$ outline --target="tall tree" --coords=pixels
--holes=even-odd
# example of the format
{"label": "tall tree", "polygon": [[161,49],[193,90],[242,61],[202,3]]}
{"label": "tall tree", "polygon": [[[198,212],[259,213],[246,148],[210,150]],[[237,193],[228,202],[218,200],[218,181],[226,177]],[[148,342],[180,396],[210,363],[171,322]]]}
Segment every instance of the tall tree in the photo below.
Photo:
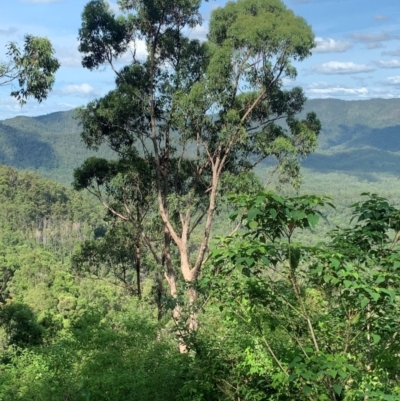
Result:
{"label": "tall tree", "polygon": [[55,79],[55,74],[60,65],[58,61],[54,56],[54,50],[50,42],[47,38],[37,37],[30,35],[26,35],[24,41],[24,46],[22,51],[15,42],[8,43],[7,50],[8,61],[0,63],[0,86],[13,85],[17,83],[19,87],[13,87],[11,94],[14,97],[23,105],[30,96],[41,102],[46,98],[54,83]]}
{"label": "tall tree", "polygon": [[[320,128],[320,122],[312,112],[302,122],[294,117],[302,110],[306,99],[301,88],[283,89],[283,80],[297,77],[291,61],[300,61],[309,56],[315,42],[312,30],[303,18],[296,16],[279,0],[240,0],[228,3],[212,13],[207,40],[190,39],[190,31],[202,23],[199,8],[202,0],[119,0],[120,15],[114,16],[105,0],[92,0],[85,6],[79,37],[84,67],[92,70],[108,63],[116,74],[116,88],[100,99],[92,102],[80,110],[84,141],[88,147],[95,148],[105,142],[125,161],[140,158],[146,162],[155,179],[147,184],[152,187],[156,206],[163,225],[163,245],[159,253],[150,239],[143,236],[144,244],[163,265],[171,296],[177,300],[173,316],[180,321],[182,312],[177,294],[185,288],[190,306],[196,301],[195,283],[205,260],[222,181],[226,178],[247,174],[256,165],[269,156],[275,157],[282,178],[297,182],[299,175],[299,160],[314,150]],[[114,61],[131,49],[132,61],[119,71]],[[197,327],[195,312],[191,310],[187,323],[190,332]],[[136,50],[140,40],[146,44],[147,54],[143,58]],[[94,172],[90,184],[103,185]],[[80,188],[79,177],[86,174],[84,165],[76,177]],[[185,284],[179,289],[180,277]]]}

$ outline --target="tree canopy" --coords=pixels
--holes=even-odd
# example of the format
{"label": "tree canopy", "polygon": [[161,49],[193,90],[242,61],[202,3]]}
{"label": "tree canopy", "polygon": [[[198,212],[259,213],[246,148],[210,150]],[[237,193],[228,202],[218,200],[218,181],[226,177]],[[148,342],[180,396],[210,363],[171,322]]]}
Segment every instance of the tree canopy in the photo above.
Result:
{"label": "tree canopy", "polygon": [[46,98],[54,83],[55,79],[55,74],[60,66],[59,62],[54,56],[54,50],[50,42],[47,38],[25,35],[24,44],[22,51],[16,42],[12,42],[7,45],[7,53],[8,59],[4,62],[0,63],[0,86],[12,85],[13,89],[10,94],[17,99],[21,105],[25,103],[28,97],[32,97],[41,102]]}
{"label": "tree canopy", "polygon": [[[314,36],[310,27],[303,18],[296,16],[279,0],[242,0],[228,3],[212,12],[207,40],[190,39],[189,31],[201,23],[200,0],[148,1],[119,1],[122,14],[115,16],[105,0],[92,0],[85,6],[79,38],[84,67],[94,69],[108,63],[116,73],[116,88],[100,99],[93,101],[79,111],[83,129],[82,138],[88,147],[96,148],[104,142],[116,152],[118,158],[135,171],[138,158],[146,164],[151,177],[143,185],[136,181],[138,187],[150,192],[147,201],[155,206],[163,227],[160,233],[163,243],[159,254],[140,220],[132,221],[132,210],[126,197],[121,204],[121,212],[115,209],[110,186],[104,185],[116,175],[102,177],[86,163],[76,173],[75,188],[96,187],[97,195],[108,209],[118,217],[132,222],[143,239],[143,244],[163,267],[172,297],[178,299],[178,280],[181,275],[188,286],[189,304],[196,299],[195,283],[207,254],[213,220],[218,206],[219,190],[225,178],[247,176],[252,168],[268,157],[275,157],[281,180],[299,183],[299,159],[306,156],[315,149],[320,128],[319,121],[314,113],[309,113],[304,120],[296,120],[296,114],[301,111],[306,99],[301,88],[285,89],[282,80],[297,77],[292,61],[300,61],[309,56],[314,45]],[[116,60],[129,49],[132,56],[131,62],[117,70]],[[143,58],[134,50],[139,40],[146,43],[147,55]],[[176,319],[182,314],[177,301],[175,312]],[[189,326],[196,327],[195,318],[191,315]]]}

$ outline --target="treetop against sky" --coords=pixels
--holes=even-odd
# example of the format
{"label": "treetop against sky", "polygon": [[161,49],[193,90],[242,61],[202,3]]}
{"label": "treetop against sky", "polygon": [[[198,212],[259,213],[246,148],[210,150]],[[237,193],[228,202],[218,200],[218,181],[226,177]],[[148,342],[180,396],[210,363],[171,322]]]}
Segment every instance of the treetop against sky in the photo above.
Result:
{"label": "treetop against sky", "polygon": [[[381,0],[377,2],[361,0],[284,0],[285,4],[298,15],[304,17],[313,28],[316,38],[316,46],[312,56],[296,66],[298,70],[298,76],[295,82],[288,81],[286,86],[301,85],[309,98],[317,98],[330,97],[342,99],[365,99],[377,97],[387,98],[400,97],[400,8],[394,0]],[[24,34],[47,36],[54,45],[61,67],[57,74],[54,89],[46,101],[39,104],[31,99],[22,110],[17,101],[9,96],[11,87],[2,87],[0,93],[0,119],[8,118],[18,115],[38,115],[77,107],[105,94],[114,87],[113,73],[105,67],[93,72],[86,70],[81,66],[81,56],[77,50],[78,44],[77,37],[81,22],[81,13],[88,0],[2,0],[2,11],[0,15],[0,60],[5,57],[7,43],[11,41],[22,43]],[[226,0],[210,0],[202,5],[203,24],[189,32],[192,38],[205,39],[208,29],[208,21],[212,10],[225,4]],[[137,53],[145,56],[145,46],[141,43],[137,43]],[[120,67],[129,61],[129,52],[122,57]],[[118,7],[115,1],[109,1],[112,10],[118,13]]]}

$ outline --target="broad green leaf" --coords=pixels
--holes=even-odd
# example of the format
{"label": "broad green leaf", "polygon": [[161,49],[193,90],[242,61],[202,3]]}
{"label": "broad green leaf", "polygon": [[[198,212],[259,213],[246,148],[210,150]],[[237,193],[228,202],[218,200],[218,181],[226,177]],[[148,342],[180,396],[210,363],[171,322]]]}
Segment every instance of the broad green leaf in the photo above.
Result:
{"label": "broad green leaf", "polygon": [[253,266],[255,262],[254,258],[251,257],[247,257],[244,259],[247,265],[249,266]]}
{"label": "broad green leaf", "polygon": [[353,285],[352,281],[347,280],[343,280],[345,281],[343,282],[346,288],[348,288]]}
{"label": "broad green leaf", "polygon": [[392,302],[396,299],[396,292],[393,290],[385,289],[381,289],[381,292],[385,293],[389,295],[391,299],[391,303]]}
{"label": "broad green leaf", "polygon": [[372,334],[372,338],[373,338],[375,344],[379,343],[380,339],[381,341],[381,336],[376,334]]}
{"label": "broad green leaf", "polygon": [[367,289],[367,291],[373,300],[376,302],[379,300],[380,296],[380,294],[373,291],[369,289]]}
{"label": "broad green leaf", "polygon": [[250,229],[254,229],[258,227],[258,222],[253,220],[251,221],[250,221],[249,225]]}
{"label": "broad green leaf", "polygon": [[307,216],[307,219],[310,225],[314,227],[316,224],[317,226],[317,224],[319,220],[319,216],[315,214],[311,214]]}
{"label": "broad green leaf", "polygon": [[249,221],[253,220],[256,216],[262,214],[260,210],[257,208],[253,207],[248,211],[247,216],[247,220]]}
{"label": "broad green leaf", "polygon": [[368,304],[370,302],[368,298],[364,297],[363,299],[362,297],[360,304],[361,302],[361,308],[364,309]]}
{"label": "broad green leaf", "polygon": [[277,211],[274,209],[270,209],[269,212],[271,217],[274,219],[277,217]]}
{"label": "broad green leaf", "polygon": [[302,361],[302,358],[299,356],[295,356],[291,363],[290,362],[289,367],[295,367],[298,363],[298,362]]}
{"label": "broad green leaf", "polygon": [[332,266],[336,268],[338,268],[340,265],[340,261],[336,259],[332,258],[329,259],[329,260]]}
{"label": "broad green leaf", "polygon": [[343,387],[342,386],[338,384],[334,384],[333,387],[337,395],[338,394],[340,396],[342,392]]}

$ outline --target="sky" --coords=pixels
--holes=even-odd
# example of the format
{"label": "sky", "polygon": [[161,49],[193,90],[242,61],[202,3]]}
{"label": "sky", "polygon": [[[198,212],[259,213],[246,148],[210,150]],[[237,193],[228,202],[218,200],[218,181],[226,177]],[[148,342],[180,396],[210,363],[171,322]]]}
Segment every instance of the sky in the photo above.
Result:
{"label": "sky", "polygon": [[[316,46],[311,57],[296,65],[298,75],[295,83],[287,82],[288,86],[294,85],[303,87],[308,98],[332,98],[348,100],[358,100],[374,98],[400,98],[400,3],[396,0],[284,0],[286,6],[305,19],[312,26],[316,39]],[[27,104],[21,108],[15,99],[9,96],[12,87],[0,87],[0,119],[10,118],[18,115],[35,116],[73,108],[84,105],[90,101],[105,94],[114,87],[114,76],[107,67],[92,72],[81,67],[81,56],[77,50],[78,44],[77,37],[81,22],[81,13],[88,0],[1,0],[0,27],[0,60],[6,61],[6,46],[10,41],[22,44],[25,33],[50,38],[62,67],[57,71],[55,87],[46,100],[40,104],[30,99]],[[225,4],[226,0],[210,0],[202,5],[203,25],[190,32],[192,38],[206,39],[208,20],[213,9]],[[109,0],[110,7],[117,12],[116,0]],[[121,67],[127,60],[125,56],[120,63]]]}

